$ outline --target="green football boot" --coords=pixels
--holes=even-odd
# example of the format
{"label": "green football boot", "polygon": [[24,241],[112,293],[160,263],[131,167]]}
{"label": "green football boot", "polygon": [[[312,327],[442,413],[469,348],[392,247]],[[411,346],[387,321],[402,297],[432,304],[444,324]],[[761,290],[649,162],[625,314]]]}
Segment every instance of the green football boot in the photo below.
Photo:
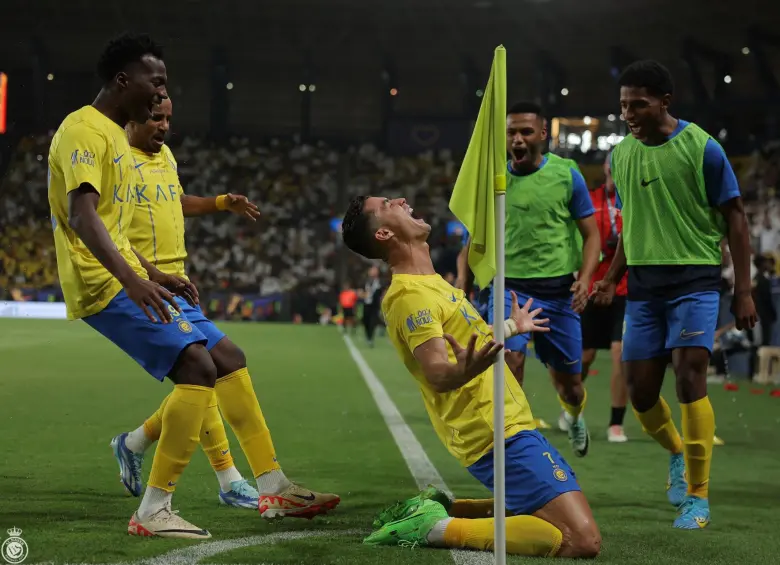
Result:
{"label": "green football boot", "polygon": [[430,484],[426,489],[422,490],[418,495],[404,501],[398,502],[381,511],[374,520],[372,525],[375,530],[380,528],[386,524],[399,520],[414,512],[420,506],[424,500],[432,500],[438,502],[444,507],[447,512],[451,508],[452,502],[446,493]]}
{"label": "green football boot", "polygon": [[365,545],[385,545],[409,547],[425,547],[429,545],[428,536],[433,527],[441,521],[449,518],[447,511],[441,504],[433,500],[426,499],[421,502],[412,513],[398,520],[386,524],[363,540]]}

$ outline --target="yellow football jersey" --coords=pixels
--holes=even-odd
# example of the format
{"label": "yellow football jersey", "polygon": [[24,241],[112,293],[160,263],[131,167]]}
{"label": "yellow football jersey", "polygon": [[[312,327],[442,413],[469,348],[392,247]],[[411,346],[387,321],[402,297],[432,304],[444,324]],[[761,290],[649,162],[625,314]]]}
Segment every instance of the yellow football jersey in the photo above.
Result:
{"label": "yellow football jersey", "polygon": [[70,227],[68,221],[68,194],[84,183],[90,184],[100,195],[97,210],[119,252],[140,277],[149,278],[134,253],[126,236],[127,228],[134,214],[135,194],[130,147],[124,129],[91,106],[86,106],[67,116],[53,136],[48,158],[48,194],[60,282],[70,319],[82,318],[100,312],[122,289],[118,280],[105,269]]}
{"label": "yellow football jersey", "polygon": [[184,261],[187,256],[184,240],[184,219],[181,202],[183,192],[177,172],[177,164],[169,148],[164,144],[159,152],[153,155],[136,148],[131,148],[133,160],[136,196],[136,212],[133,217],[128,236],[134,248],[145,258],[163,272],[185,277]]}
{"label": "yellow football jersey", "polygon": [[[438,275],[395,275],[382,303],[389,336],[409,371],[418,382],[428,414],[439,437],[451,453],[465,466],[473,464],[493,448],[493,367],[459,389],[444,393],[437,393],[430,387],[413,353],[416,348],[431,339],[443,337],[444,332],[451,335],[465,348],[472,334],[478,334],[477,348],[481,348],[493,336],[490,328],[466,298],[463,292],[453,287]],[[533,430],[535,426],[530,407],[520,386],[506,366],[505,411],[505,437],[510,437],[523,430]],[[447,343],[451,363],[457,362]]]}

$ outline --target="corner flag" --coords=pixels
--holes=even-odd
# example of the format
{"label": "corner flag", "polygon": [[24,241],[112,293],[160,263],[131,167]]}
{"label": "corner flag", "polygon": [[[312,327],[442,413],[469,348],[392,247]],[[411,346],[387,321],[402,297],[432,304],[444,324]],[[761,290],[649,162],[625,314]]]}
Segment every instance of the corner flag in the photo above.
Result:
{"label": "corner flag", "polygon": [[[505,246],[506,140],[506,51],[500,45],[495,51],[490,75],[475,127],[450,200],[449,208],[468,230],[471,240],[468,262],[480,288],[487,288],[493,280],[491,292],[496,297],[493,301],[493,338],[499,343],[504,343]],[[493,367],[493,398],[494,518],[494,564],[506,565],[505,458],[505,369],[504,352],[502,348]]]}
{"label": "corner flag", "polygon": [[495,205],[494,198],[496,192],[506,192],[506,50],[500,45],[495,52],[489,80],[485,90],[477,120],[467,151],[458,175],[449,205],[451,212],[467,227],[471,240],[468,262],[475,276],[475,280],[479,288],[486,288],[496,273]]}

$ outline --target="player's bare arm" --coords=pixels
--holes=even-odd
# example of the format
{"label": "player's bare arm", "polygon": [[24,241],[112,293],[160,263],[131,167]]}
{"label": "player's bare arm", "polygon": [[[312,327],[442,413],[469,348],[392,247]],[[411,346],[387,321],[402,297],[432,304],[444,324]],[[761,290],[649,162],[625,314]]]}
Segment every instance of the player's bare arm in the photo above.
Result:
{"label": "player's bare arm", "polygon": [[120,254],[97,213],[97,207],[99,200],[99,193],[89,183],[84,183],[68,194],[68,223],[98,261],[122,284],[128,295],[145,313],[153,321],[158,321],[150,310],[154,311],[164,323],[170,322],[172,317],[165,304],[167,302],[178,308],[173,296],[165,289],[155,282],[145,280],[138,276]]}
{"label": "player's bare arm", "polygon": [[161,271],[133,248],[133,251],[139,260],[149,276],[149,279],[176,295],[183,297],[190,305],[195,306],[199,304],[199,294],[194,284],[186,279],[177,275],[168,274]]}
{"label": "player's bare arm", "polygon": [[[467,345],[464,349],[451,335],[445,334],[443,338],[433,338],[414,349],[414,356],[421,365],[426,379],[433,390],[440,393],[448,392],[459,389],[485,371],[496,362],[499,353],[503,346],[490,338],[478,351],[476,348],[477,334],[472,335]],[[451,346],[456,358],[456,363],[450,363],[446,343]]]}
{"label": "player's bare arm", "polygon": [[750,232],[741,197],[736,197],[726,202],[719,208],[726,221],[728,242],[734,270],[734,295],[731,310],[735,317],[737,328],[741,330],[755,327],[757,315],[752,295],[752,284],[750,274],[750,261],[751,257],[750,238]]}
{"label": "player's bare arm", "polygon": [[592,276],[598,265],[601,252],[601,239],[596,220],[594,215],[576,220],[576,224],[579,231],[583,238],[583,258],[582,263],[577,280],[572,287],[572,292],[574,293],[572,306],[576,313],[580,313],[584,310],[588,299],[588,290]]}
{"label": "player's bare arm", "polygon": [[593,288],[591,297],[597,305],[604,306],[609,306],[614,297],[617,284],[625,274],[628,268],[625,253],[622,233],[618,237],[618,241],[614,257],[609,269],[602,280],[595,282]]}
{"label": "player's bare arm", "polygon": [[473,283],[473,274],[470,269],[468,263],[468,258],[471,242],[471,238],[469,238],[467,243],[460,251],[457,258],[457,274],[455,287],[462,290],[468,295],[470,294]]}
{"label": "player's bare arm", "polygon": [[260,215],[259,208],[245,196],[228,193],[228,194],[212,197],[201,197],[190,195],[182,195],[181,200],[182,209],[184,217],[192,217],[217,213],[223,211],[228,211],[256,222],[256,220]]}

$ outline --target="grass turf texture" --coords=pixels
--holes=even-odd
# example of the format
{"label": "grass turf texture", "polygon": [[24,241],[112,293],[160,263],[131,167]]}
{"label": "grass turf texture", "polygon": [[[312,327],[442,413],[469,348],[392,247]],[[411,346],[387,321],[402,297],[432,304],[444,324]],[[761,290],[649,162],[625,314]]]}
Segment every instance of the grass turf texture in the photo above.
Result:
{"label": "grass turf texture", "polygon": [[[118,349],[82,323],[32,320],[0,320],[2,371],[0,383],[0,542],[12,525],[21,528],[30,550],[26,563],[132,562],[194,545],[187,541],[134,539],[126,534],[126,524],[139,502],[124,493],[108,443],[114,434],[140,426],[171,388],[150,378]],[[453,563],[449,551],[363,547],[359,541],[369,532],[372,516],[385,505],[416,493],[415,484],[338,332],[333,328],[278,325],[226,324],[222,327],[247,353],[250,370],[282,464],[289,477],[311,488],[339,493],[344,501],[332,515],[309,522],[294,520],[269,525],[251,511],[221,507],[217,501],[218,484],[203,453],[199,450],[179,483],[173,503],[185,518],[211,531],[215,541],[310,529],[332,532],[358,531],[347,535],[285,540],[274,544],[239,548],[206,558],[204,563],[344,564],[349,563],[440,564]],[[586,414],[593,438],[590,455],[582,460],[572,456],[565,435],[551,429],[547,434],[573,466],[593,508],[604,539],[601,564],[774,563],[780,548],[774,517],[780,490],[776,478],[780,473],[780,399],[710,388],[720,435],[728,444],[715,449],[711,490],[713,524],[704,532],[673,531],[674,510],[664,498],[667,457],[642,431],[630,411],[626,417],[629,444],[611,445],[604,440],[609,411],[607,355],[594,365],[599,373],[588,380],[589,400]],[[484,497],[488,492],[451,458],[433,433],[416,387],[384,338],[372,350],[355,341],[449,486],[461,497]],[[535,360],[529,360],[526,389],[535,414],[554,424],[560,411],[546,373]],[[250,470],[233,435],[228,431],[238,468],[248,476]],[[664,391],[680,421],[670,377]],[[144,469],[147,478],[152,457],[150,451]],[[511,564],[536,561],[510,558]]]}

